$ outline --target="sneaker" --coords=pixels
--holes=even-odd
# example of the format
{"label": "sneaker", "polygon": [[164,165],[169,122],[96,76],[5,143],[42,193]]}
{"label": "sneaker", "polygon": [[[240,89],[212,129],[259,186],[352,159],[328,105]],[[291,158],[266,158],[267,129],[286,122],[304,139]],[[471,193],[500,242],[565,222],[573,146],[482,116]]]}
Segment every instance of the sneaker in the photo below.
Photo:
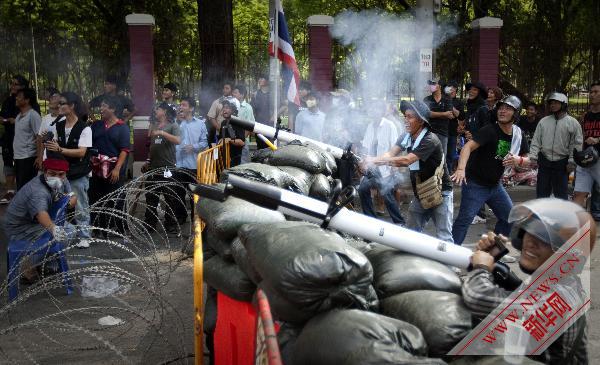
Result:
{"label": "sneaker", "polygon": [[90,246],[90,241],[87,239],[80,239],[80,241],[75,244],[75,247],[83,249],[85,248],[89,248]]}
{"label": "sneaker", "polygon": [[484,224],[488,221],[487,220],[476,215],[473,219],[472,223],[471,223],[472,225],[479,224]]}
{"label": "sneaker", "polygon": [[11,201],[15,194],[15,192],[10,190],[8,190],[0,200],[0,204],[7,204]]}
{"label": "sneaker", "polygon": [[517,258],[513,256],[509,255],[505,255],[499,260],[505,263],[515,263],[517,260]]}

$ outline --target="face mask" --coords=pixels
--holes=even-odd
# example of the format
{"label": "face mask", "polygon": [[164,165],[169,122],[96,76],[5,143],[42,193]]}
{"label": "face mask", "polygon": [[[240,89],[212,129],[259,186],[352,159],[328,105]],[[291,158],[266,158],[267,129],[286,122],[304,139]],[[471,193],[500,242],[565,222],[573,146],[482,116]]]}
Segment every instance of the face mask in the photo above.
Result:
{"label": "face mask", "polygon": [[450,95],[452,91],[452,87],[447,86],[447,87],[444,88],[444,93],[448,95]]}
{"label": "face mask", "polygon": [[432,93],[436,91],[438,87],[438,85],[430,85],[430,90]]}
{"label": "face mask", "polygon": [[308,108],[312,108],[316,106],[316,100],[308,100],[307,99],[306,104]]}
{"label": "face mask", "polygon": [[57,177],[46,177],[46,181],[48,185],[51,189],[56,191],[61,189],[63,186],[63,181],[61,178]]}

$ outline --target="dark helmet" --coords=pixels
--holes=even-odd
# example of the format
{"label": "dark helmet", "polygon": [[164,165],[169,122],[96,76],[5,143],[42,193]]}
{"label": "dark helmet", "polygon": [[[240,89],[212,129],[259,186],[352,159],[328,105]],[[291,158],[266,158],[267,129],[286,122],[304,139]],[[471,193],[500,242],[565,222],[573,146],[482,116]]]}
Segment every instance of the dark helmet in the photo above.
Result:
{"label": "dark helmet", "polygon": [[585,225],[586,221],[582,220],[581,213],[585,213],[585,210],[579,205],[569,201],[553,198],[543,198],[529,201],[513,207],[509,215],[508,221],[512,224],[511,241],[513,246],[519,250],[522,250],[523,238],[525,232],[529,233],[543,242],[551,246],[554,251],[558,250],[574,234]]}
{"label": "dark helmet", "polygon": [[430,115],[430,110],[428,106],[424,102],[415,100],[416,101],[412,101],[402,100],[400,105],[400,109],[403,114],[408,110],[411,110],[415,112],[421,120],[423,120],[429,127],[430,125],[429,121]]}
{"label": "dark helmet", "polygon": [[576,164],[584,168],[590,167],[594,165],[598,161],[599,157],[598,152],[594,146],[590,146],[578,152],[575,148],[573,151],[573,157]]}

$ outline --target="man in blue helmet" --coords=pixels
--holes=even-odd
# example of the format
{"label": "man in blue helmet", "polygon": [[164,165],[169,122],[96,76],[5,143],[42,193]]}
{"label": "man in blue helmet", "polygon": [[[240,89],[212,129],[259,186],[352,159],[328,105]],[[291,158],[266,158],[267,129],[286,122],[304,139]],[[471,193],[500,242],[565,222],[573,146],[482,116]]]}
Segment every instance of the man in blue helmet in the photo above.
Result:
{"label": "man in blue helmet", "polygon": [[[387,165],[399,167],[409,167],[414,197],[409,208],[408,228],[421,232],[426,224],[431,217],[436,227],[436,237],[444,241],[452,242],[451,228],[453,215],[453,201],[452,188],[443,152],[444,148],[441,141],[431,130],[429,122],[430,110],[425,103],[418,101],[402,101],[401,108],[406,120],[406,134],[400,138],[390,150],[381,156],[376,157],[370,160],[377,165]],[[399,156],[402,151],[406,151],[407,155]]]}

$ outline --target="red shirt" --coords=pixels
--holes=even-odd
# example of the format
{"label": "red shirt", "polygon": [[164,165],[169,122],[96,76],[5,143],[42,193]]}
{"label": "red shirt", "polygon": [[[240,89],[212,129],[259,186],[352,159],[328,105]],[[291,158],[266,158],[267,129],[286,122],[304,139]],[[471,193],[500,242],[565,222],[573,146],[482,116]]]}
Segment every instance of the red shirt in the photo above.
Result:
{"label": "red shirt", "polygon": [[585,114],[583,120],[583,131],[584,141],[589,137],[600,138],[600,112],[595,113],[590,111]]}

